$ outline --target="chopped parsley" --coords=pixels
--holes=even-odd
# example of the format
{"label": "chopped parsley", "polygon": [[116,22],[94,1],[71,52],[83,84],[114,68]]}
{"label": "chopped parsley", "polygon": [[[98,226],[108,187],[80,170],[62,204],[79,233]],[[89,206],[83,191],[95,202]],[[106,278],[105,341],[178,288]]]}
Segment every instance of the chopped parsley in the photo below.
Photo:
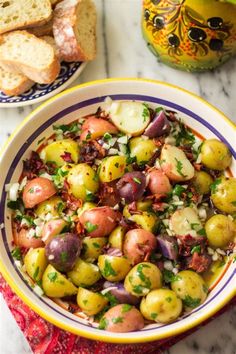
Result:
{"label": "chopped parsley", "polygon": [[105,141],[109,141],[112,137],[112,135],[110,133],[106,132],[103,136],[103,137]]}
{"label": "chopped parsley", "polygon": [[207,293],[208,293],[209,288],[207,288],[209,287],[205,284],[204,283],[202,287],[204,292]]}
{"label": "chopped parsley", "polygon": [[182,171],[183,167],[183,163],[179,160],[176,158],[175,157],[176,163],[176,167],[177,171],[179,174],[180,175],[183,177],[187,177],[188,176],[184,175]]}
{"label": "chopped parsley", "polygon": [[22,258],[22,256],[21,251],[19,247],[15,247],[17,248],[14,248],[11,252],[12,257],[17,260],[21,260]]}
{"label": "chopped parsley", "polygon": [[182,144],[186,145],[187,144],[192,145],[194,144],[196,140],[195,137],[189,128],[184,124],[180,121],[178,122],[180,129],[180,131],[175,135],[174,136],[176,140],[176,146],[178,146]]}
{"label": "chopped parsley", "polygon": [[80,131],[80,127],[78,121],[76,121],[72,123],[67,125],[64,124],[60,125],[53,125],[53,130],[58,131],[62,131],[63,134],[68,132],[69,133],[75,133],[75,134],[79,132]]}
{"label": "chopped parsley", "polygon": [[94,201],[95,197],[94,194],[87,190],[86,191],[86,196],[85,200],[86,202],[90,202]]}
{"label": "chopped parsley", "polygon": [[117,274],[117,273],[112,267],[109,261],[106,258],[104,268],[102,272],[103,273],[105,277],[114,276],[118,275]]}
{"label": "chopped parsley", "polygon": [[88,233],[90,233],[94,231],[98,228],[98,225],[94,224],[90,223],[92,222],[87,221],[85,224],[85,228]]}
{"label": "chopped parsley", "polygon": [[172,272],[170,270],[164,269],[163,272],[163,276],[165,283],[170,283],[180,280],[181,278],[180,276],[176,275]]}
{"label": "chopped parsley", "polygon": [[138,183],[136,184],[141,184],[141,180],[139,178],[133,177],[134,182]]}
{"label": "chopped parsley", "polygon": [[91,135],[92,136],[90,132],[88,134],[87,132],[86,139],[87,140],[91,139]]}
{"label": "chopped parsley", "polygon": [[163,107],[159,107],[155,108],[155,113],[158,113],[164,110]]}
{"label": "chopped parsley", "polygon": [[143,109],[142,115],[143,119],[143,122],[147,122],[145,121],[150,117],[150,113],[148,105],[145,103],[143,103],[144,108]]}
{"label": "chopped parsley", "polygon": [[36,280],[37,280],[37,279],[39,272],[39,265],[35,270],[34,274],[33,275],[33,279]]}
{"label": "chopped parsley", "polygon": [[118,303],[119,305],[119,302],[115,296],[109,291],[104,294],[104,295],[108,300],[110,304],[111,307],[116,306]]}
{"label": "chopped parsley", "polygon": [[62,253],[61,251],[60,258],[62,262],[63,263],[67,262],[68,258],[68,253],[64,251]]}
{"label": "chopped parsley", "polygon": [[186,189],[182,186],[178,184],[176,184],[173,189],[172,194],[177,196],[180,197],[181,195],[185,190]]}
{"label": "chopped parsley", "polygon": [[100,245],[98,243],[94,242],[92,244],[95,248],[99,249],[100,247]]}
{"label": "chopped parsley", "polygon": [[48,273],[47,276],[50,281],[51,282],[55,282],[58,276],[57,272],[50,272],[52,273]]}
{"label": "chopped parsley", "polygon": [[100,321],[99,326],[98,328],[102,330],[105,330],[107,327],[109,323],[107,319],[103,317]]}
{"label": "chopped parsley", "polygon": [[45,137],[41,138],[37,143],[38,146],[44,139],[45,141]]}
{"label": "chopped parsley", "polygon": [[169,303],[172,302],[172,298],[170,297],[168,297],[164,299]]}
{"label": "chopped parsley", "polygon": [[23,210],[24,208],[22,201],[19,197],[16,201],[11,201],[13,200],[8,201],[7,206],[9,208],[13,210]]}
{"label": "chopped parsley", "polygon": [[218,189],[218,185],[221,183],[221,179],[216,179],[210,186],[210,188],[212,193],[216,193],[217,189]]}
{"label": "chopped parsley", "polygon": [[120,323],[122,323],[124,319],[122,318],[124,317],[119,316],[118,317],[112,318],[112,322],[115,324]]}
{"label": "chopped parsley", "polygon": [[57,211],[59,215],[61,215],[65,207],[65,203],[61,202],[60,201],[57,205]]}
{"label": "chopped parsley", "polygon": [[133,306],[129,304],[126,304],[122,305],[122,313],[125,313],[129,311],[133,308]]}
{"label": "chopped parsley", "polygon": [[201,246],[199,245],[195,246],[191,249],[191,254],[198,253],[198,254],[201,253]]}
{"label": "chopped parsley", "polygon": [[198,231],[197,233],[201,236],[206,236],[206,232],[204,228],[203,228],[199,230]]}
{"label": "chopped parsley", "polygon": [[127,156],[126,160],[126,164],[128,165],[136,162],[137,158],[136,160],[136,156]]}
{"label": "chopped parsley", "polygon": [[236,207],[236,201],[232,201],[231,204]]}
{"label": "chopped parsley", "polygon": [[157,313],[151,313],[150,316],[153,320],[155,320],[157,316]]}
{"label": "chopped parsley", "polygon": [[86,299],[82,301],[85,306],[88,302],[88,299],[87,301]]}
{"label": "chopped parsley", "polygon": [[197,307],[201,302],[201,299],[199,298],[192,298],[191,296],[187,295],[183,300],[184,305],[187,307],[193,308]]}

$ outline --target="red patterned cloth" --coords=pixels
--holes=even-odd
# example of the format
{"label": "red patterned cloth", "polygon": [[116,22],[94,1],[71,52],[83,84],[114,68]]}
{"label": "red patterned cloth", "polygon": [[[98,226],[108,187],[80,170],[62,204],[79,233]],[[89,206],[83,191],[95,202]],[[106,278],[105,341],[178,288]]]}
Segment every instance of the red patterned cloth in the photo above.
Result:
{"label": "red patterned cloth", "polygon": [[[94,341],[80,337],[60,329],[46,321],[39,316],[20,300],[18,296],[14,293],[12,291],[0,274],[0,290],[5,300],[17,323],[30,345],[32,350],[36,354],[131,354],[160,354],[165,350],[169,348],[176,343],[196,330],[200,326],[185,333],[174,337],[159,341],[141,344],[110,344],[97,341]],[[209,320],[204,322],[201,326],[218,316],[227,310],[232,306],[236,305],[236,296],[230,303]]]}

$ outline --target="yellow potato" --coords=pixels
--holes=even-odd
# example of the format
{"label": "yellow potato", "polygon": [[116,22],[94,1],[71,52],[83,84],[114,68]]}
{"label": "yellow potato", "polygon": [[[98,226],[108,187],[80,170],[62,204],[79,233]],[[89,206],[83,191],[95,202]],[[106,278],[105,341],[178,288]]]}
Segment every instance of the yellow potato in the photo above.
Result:
{"label": "yellow potato", "polygon": [[108,301],[108,299],[101,294],[99,293],[95,293],[89,290],[80,287],[78,290],[77,299],[77,301],[78,305],[81,309],[86,315],[90,316],[94,315],[98,313],[107,305]]}
{"label": "yellow potato", "polygon": [[39,204],[35,212],[36,212],[37,216],[43,219],[44,219],[47,214],[49,213],[55,218],[60,216],[60,212],[63,208],[64,204],[63,200],[59,197],[58,196],[54,196]]}
{"label": "yellow potato", "polygon": [[154,231],[158,223],[158,219],[156,215],[143,210],[141,214],[135,214],[131,215],[128,210],[128,205],[126,205],[123,210],[123,214],[125,218],[134,222],[138,225],[145,230],[152,232]]}
{"label": "yellow potato", "polygon": [[225,170],[226,168],[230,166],[232,160],[232,156],[227,146],[222,142],[216,139],[208,139],[203,142],[201,149],[201,160],[204,165],[210,169],[217,170]]}
{"label": "yellow potato", "polygon": [[[69,162],[73,163],[77,163],[79,159],[79,147],[77,142],[71,139],[62,139],[64,140],[59,140],[52,143],[48,145],[41,151],[40,156],[45,162],[51,161],[55,162],[58,166],[61,166],[68,163]],[[70,157],[71,161],[65,161],[62,156],[64,156],[66,152],[69,158]]]}
{"label": "yellow potato", "polygon": [[125,229],[123,227],[119,226],[115,228],[110,235],[108,241],[111,247],[113,247],[122,250],[123,245],[123,241],[125,233]]}
{"label": "yellow potato", "polygon": [[50,297],[56,297],[58,298],[73,295],[77,293],[77,289],[72,282],[67,279],[63,274],[56,270],[53,266],[49,264],[46,269],[43,275],[42,280],[42,287],[46,295]]}
{"label": "yellow potato", "polygon": [[131,265],[129,261],[124,257],[120,257],[105,255],[100,255],[98,259],[98,265],[103,277],[109,281],[115,282],[123,280],[131,268]]}
{"label": "yellow potato", "polygon": [[103,159],[99,167],[99,178],[103,183],[106,182],[110,182],[119,178],[123,176],[125,172],[126,166],[126,157],[124,156],[111,156]]}
{"label": "yellow potato", "polygon": [[136,157],[136,160],[139,165],[145,164],[146,163],[150,160],[157,148],[153,140],[151,139],[145,139],[142,137],[135,137],[130,140],[129,144],[131,157]]}
{"label": "yellow potato", "polygon": [[41,280],[48,263],[45,254],[45,248],[35,248],[29,250],[24,258],[24,263],[26,270],[26,271],[31,278],[37,282]]}
{"label": "yellow potato", "polygon": [[69,272],[67,274],[69,278],[76,286],[80,286],[87,287],[92,285],[98,281],[100,279],[101,275],[98,267],[95,265],[91,263],[86,262],[79,258],[76,262],[72,270]]}
{"label": "yellow potato", "polygon": [[84,237],[82,243],[82,249],[81,258],[88,262],[94,262],[103,251],[103,247],[105,246],[107,242],[107,238],[105,237]]}

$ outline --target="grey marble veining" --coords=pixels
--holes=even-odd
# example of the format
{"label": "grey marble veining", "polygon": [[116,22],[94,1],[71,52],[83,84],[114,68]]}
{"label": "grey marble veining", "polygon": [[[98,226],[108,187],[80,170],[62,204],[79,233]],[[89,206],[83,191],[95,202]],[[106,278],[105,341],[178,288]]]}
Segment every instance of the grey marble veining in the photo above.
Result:
{"label": "grey marble veining", "polygon": [[[141,34],[140,23],[141,0],[95,0],[98,11],[98,51],[96,60],[88,64],[84,71],[73,85],[83,82],[110,77],[137,77],[154,79],[175,84],[193,92],[207,100],[221,110],[236,123],[235,105],[236,97],[236,60],[233,59],[215,71],[201,74],[193,74],[174,70],[158,62],[147,48]],[[225,314],[171,348],[166,354],[236,354],[236,309]],[[0,297],[0,354],[27,354],[31,353],[29,346],[15,323],[1,296]],[[28,106],[23,108],[0,109],[0,147],[4,144],[5,140],[14,129],[34,107]]]}

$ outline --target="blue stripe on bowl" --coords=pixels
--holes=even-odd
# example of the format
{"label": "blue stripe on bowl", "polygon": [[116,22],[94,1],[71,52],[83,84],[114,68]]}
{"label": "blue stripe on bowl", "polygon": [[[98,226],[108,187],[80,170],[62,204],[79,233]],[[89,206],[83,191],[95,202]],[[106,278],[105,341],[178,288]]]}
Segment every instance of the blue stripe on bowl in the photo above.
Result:
{"label": "blue stripe on bowl", "polygon": [[[4,185],[10,183],[14,171],[18,163],[27,149],[37,138],[44,130],[64,116],[77,110],[91,105],[103,102],[107,96],[103,96],[79,102],[61,111],[53,116],[40,126],[27,140],[22,146],[16,155],[9,169],[5,180]],[[153,103],[165,106],[183,113],[189,116],[202,124],[211,131],[222,141],[227,144],[234,158],[236,159],[236,152],[224,137],[207,121],[188,109],[169,101],[154,97],[144,95],[128,94],[121,94],[117,95],[108,95],[113,100],[134,100]],[[183,316],[182,318],[186,318],[199,311],[205,307],[217,297],[229,283],[236,273],[236,269],[235,269],[226,282],[211,299],[205,302],[190,313]],[[26,283],[24,278],[15,264],[12,258],[8,243],[6,237],[5,229],[2,228],[3,240],[9,259],[19,276],[25,283],[26,286],[33,292],[32,288]],[[34,293],[44,304],[60,315],[82,326],[90,327],[92,326],[81,323],[77,320],[69,317],[59,311],[49,304],[41,297]],[[1,200],[0,209],[0,224],[5,222],[5,213],[6,193],[3,189]],[[167,326],[170,324],[165,324],[157,328],[162,328]],[[141,331],[152,331],[155,329],[145,329]],[[180,319],[171,324],[181,321]]]}

